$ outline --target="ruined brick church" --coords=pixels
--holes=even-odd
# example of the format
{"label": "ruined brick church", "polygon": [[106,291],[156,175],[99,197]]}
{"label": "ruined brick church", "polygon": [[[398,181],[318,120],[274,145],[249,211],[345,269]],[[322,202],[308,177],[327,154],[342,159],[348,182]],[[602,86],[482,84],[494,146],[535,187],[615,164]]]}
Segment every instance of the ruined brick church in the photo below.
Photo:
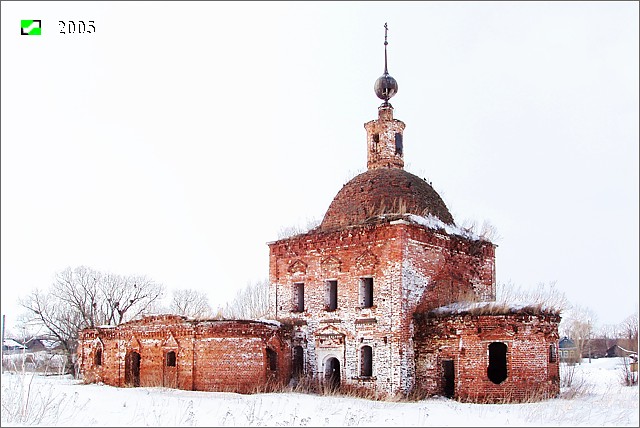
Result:
{"label": "ruined brick church", "polygon": [[555,312],[493,305],[495,298],[495,245],[457,226],[446,205],[428,182],[404,170],[404,123],[394,117],[389,99],[397,92],[397,83],[387,70],[387,44],[385,32],[385,73],[375,82],[375,93],[383,100],[376,119],[366,123],[367,171],[351,179],[335,196],[319,226],[307,232],[269,243],[269,268],[271,320],[197,320],[175,315],[149,316],[114,327],[89,328],[80,332],[78,355],[82,374],[86,382],[101,382],[116,386],[164,386],[189,390],[251,392],[263,390],[265,385],[286,384],[302,379],[317,381],[332,387],[353,386],[393,396],[414,393],[440,395],[471,402],[521,401],[556,396],[559,392],[559,365],[557,353],[559,315]]}

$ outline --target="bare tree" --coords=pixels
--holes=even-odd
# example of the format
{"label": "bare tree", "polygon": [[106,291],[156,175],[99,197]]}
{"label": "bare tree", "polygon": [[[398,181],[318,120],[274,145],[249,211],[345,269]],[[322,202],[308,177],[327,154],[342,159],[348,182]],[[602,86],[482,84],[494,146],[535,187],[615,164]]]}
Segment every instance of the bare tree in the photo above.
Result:
{"label": "bare tree", "polygon": [[170,307],[170,312],[175,314],[187,316],[195,318],[209,318],[214,315],[206,294],[192,289],[183,289],[181,290],[174,290],[172,300]]}
{"label": "bare tree", "polygon": [[561,335],[569,337],[576,345],[578,357],[578,362],[586,354],[590,359],[590,351],[591,339],[593,338],[597,317],[594,311],[588,308],[574,305],[563,318],[560,325],[560,331]]}
{"label": "bare tree", "polygon": [[625,319],[620,325],[619,330],[621,339],[624,339],[624,348],[630,351],[638,353],[638,334],[639,324],[638,311]]}
{"label": "bare tree", "polygon": [[268,297],[269,281],[265,279],[252,283],[248,283],[246,287],[238,291],[233,300],[224,307],[220,312],[224,318],[246,319],[254,319],[268,316],[269,312],[269,301]]}
{"label": "bare tree", "polygon": [[90,328],[102,325],[115,325],[139,317],[162,296],[164,290],[163,286],[143,276],[123,276],[103,273],[84,266],[73,269],[69,268],[56,274],[52,286],[46,291],[36,289],[18,302],[28,311],[23,316],[21,321],[26,325],[43,329],[47,338],[58,340],[73,362],[75,358],[79,331],[84,328]]}

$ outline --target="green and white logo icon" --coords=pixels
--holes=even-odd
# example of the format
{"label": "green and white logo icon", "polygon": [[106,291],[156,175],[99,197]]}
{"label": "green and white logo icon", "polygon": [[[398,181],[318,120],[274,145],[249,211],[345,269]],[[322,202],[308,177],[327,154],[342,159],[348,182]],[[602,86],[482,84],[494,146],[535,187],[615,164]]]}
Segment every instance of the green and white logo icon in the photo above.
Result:
{"label": "green and white logo icon", "polygon": [[21,20],[21,35],[41,35],[41,20]]}

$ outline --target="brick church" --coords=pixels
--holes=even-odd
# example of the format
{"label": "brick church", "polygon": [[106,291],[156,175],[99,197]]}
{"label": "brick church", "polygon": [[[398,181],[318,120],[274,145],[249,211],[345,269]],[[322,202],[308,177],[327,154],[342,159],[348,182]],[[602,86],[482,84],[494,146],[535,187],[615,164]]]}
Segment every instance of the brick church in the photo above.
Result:
{"label": "brick church", "polygon": [[389,100],[397,91],[397,82],[388,74],[385,33],[385,70],[373,88],[382,101],[376,119],[366,123],[367,170],[346,183],[331,202],[320,225],[305,233],[269,243],[270,320],[197,320],[175,315],[150,316],[113,327],[103,327],[81,330],[78,350],[81,372],[86,382],[101,382],[116,386],[163,386],[193,390],[249,393],[264,390],[267,385],[284,385],[303,380],[316,381],[331,387],[351,386],[391,396],[415,393],[445,396],[472,402],[523,401],[557,396],[560,389],[557,351],[559,314],[530,306],[522,308],[495,305],[495,244],[458,227],[444,202],[428,182],[404,170],[404,123],[396,118]]}

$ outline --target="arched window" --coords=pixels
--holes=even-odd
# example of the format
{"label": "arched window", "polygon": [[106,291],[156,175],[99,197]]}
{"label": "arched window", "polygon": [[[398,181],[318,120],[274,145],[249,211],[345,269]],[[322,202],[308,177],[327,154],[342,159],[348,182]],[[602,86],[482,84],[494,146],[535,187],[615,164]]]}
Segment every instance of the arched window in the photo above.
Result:
{"label": "arched window", "polygon": [[276,371],[277,369],[277,353],[273,350],[271,348],[267,348],[266,350],[268,367],[270,371]]}
{"label": "arched window", "polygon": [[372,377],[372,350],[371,346],[366,345],[361,348],[361,366],[360,375],[363,377]]}
{"label": "arched window", "polygon": [[171,367],[175,367],[176,365],[176,355],[175,351],[168,351],[166,355],[166,366]]}
{"label": "arched window", "polygon": [[101,366],[102,364],[102,348],[100,347],[96,349],[96,350],[94,358],[94,364],[97,366]]}
{"label": "arched window", "polygon": [[493,342],[488,346],[489,356],[489,363],[487,371],[488,378],[495,384],[501,384],[507,377],[507,360],[506,356],[507,350],[507,344],[500,342]]}

